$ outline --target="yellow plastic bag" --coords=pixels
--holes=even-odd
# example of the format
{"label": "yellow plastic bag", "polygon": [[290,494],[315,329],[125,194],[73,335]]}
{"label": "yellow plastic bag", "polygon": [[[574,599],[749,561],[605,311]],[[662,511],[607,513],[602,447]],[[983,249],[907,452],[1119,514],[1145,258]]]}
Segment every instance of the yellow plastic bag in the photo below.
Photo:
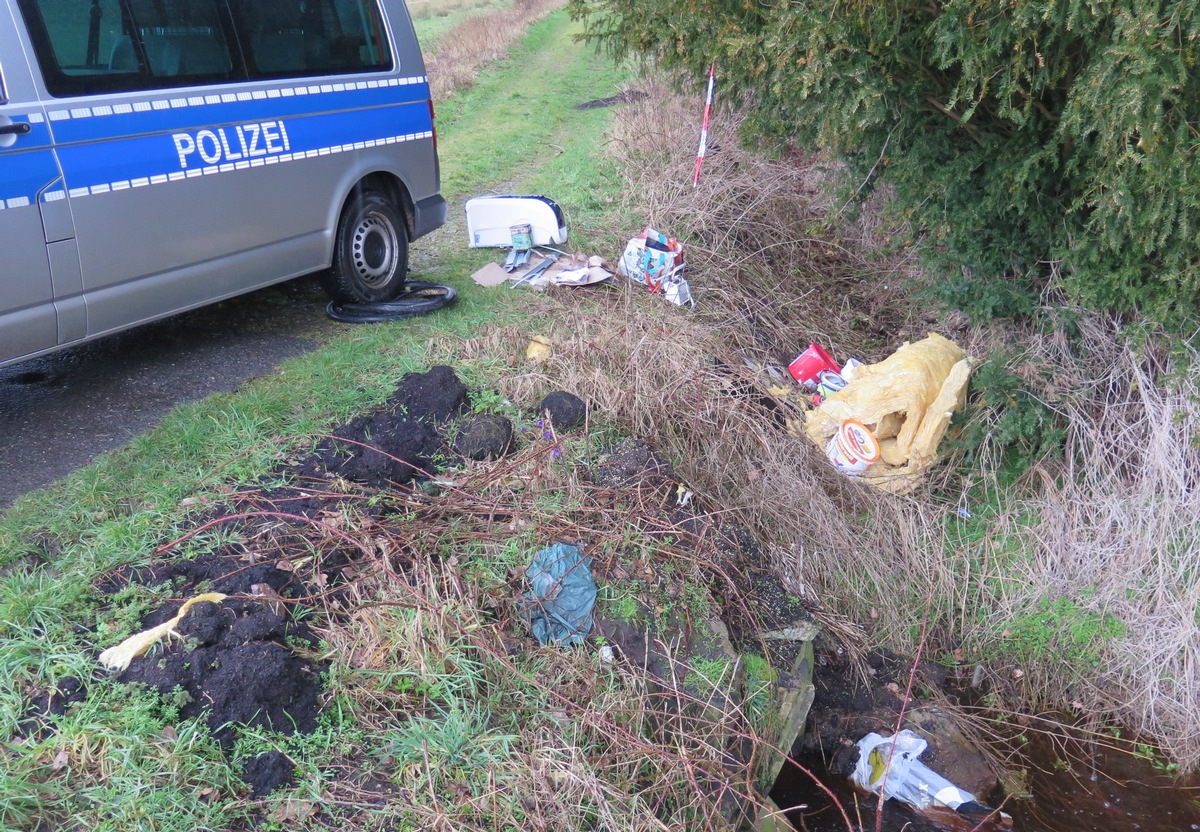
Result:
{"label": "yellow plastic bag", "polygon": [[100,654],[98,661],[105,669],[122,671],[128,668],[133,659],[141,655],[163,638],[169,635],[177,635],[175,628],[193,605],[202,602],[219,603],[227,598],[225,594],[211,592],[198,595],[186,601],[180,608],[175,617],[168,621],[129,637],[118,645],[108,648]]}
{"label": "yellow plastic bag", "polygon": [[867,426],[879,442],[881,457],[863,476],[869,484],[896,493],[906,493],[918,484],[923,473],[935,459],[936,451],[954,413],[964,406],[971,366],[961,347],[934,332],[925,339],[914,343],[907,343],[882,362],[857,367],[853,380],[808,414],[805,430],[810,439],[824,450],[845,419],[855,419]]}

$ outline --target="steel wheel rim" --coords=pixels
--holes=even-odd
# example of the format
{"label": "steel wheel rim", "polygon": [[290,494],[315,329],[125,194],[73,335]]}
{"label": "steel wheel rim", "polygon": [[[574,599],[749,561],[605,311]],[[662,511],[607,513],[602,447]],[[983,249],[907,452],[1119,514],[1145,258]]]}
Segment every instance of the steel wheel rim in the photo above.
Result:
{"label": "steel wheel rim", "polygon": [[378,213],[370,213],[362,218],[354,230],[351,241],[351,252],[354,271],[363,285],[373,288],[385,287],[394,274],[399,255],[399,243],[395,227]]}

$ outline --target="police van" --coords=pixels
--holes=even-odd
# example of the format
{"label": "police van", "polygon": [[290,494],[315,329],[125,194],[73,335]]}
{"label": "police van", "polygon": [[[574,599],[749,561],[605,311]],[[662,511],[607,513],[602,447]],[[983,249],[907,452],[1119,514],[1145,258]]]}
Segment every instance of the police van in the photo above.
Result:
{"label": "police van", "polygon": [[433,109],[422,56],[403,0],[2,0],[0,11],[0,330],[0,366],[315,271],[334,300],[365,303],[391,300],[404,289],[409,242],[444,224],[447,206],[440,193]]}

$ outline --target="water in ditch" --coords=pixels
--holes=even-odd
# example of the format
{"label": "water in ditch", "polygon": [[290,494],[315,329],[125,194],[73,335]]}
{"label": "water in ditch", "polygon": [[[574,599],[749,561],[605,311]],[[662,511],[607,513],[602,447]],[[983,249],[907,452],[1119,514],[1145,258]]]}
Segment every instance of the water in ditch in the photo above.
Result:
{"label": "water in ditch", "polygon": [[[1025,773],[1019,780],[1024,794],[995,793],[981,796],[990,805],[1000,805],[1011,815],[1015,832],[1200,832],[1200,777],[1177,778],[1153,759],[1113,748],[1102,742],[1083,743],[1026,734],[1018,752],[1014,750],[1007,765],[1011,771]],[[830,775],[819,752],[799,755],[796,762],[818,775],[846,810],[852,831],[881,829],[887,832],[942,832],[949,827],[938,825],[893,800],[885,803],[882,820],[877,827],[877,798],[856,793],[845,777]],[[834,802],[797,768],[789,765],[781,774],[771,795],[797,830],[808,832],[847,832],[847,822]],[[965,832],[976,827],[973,822],[954,827]],[[1000,827],[981,827],[981,832]]]}

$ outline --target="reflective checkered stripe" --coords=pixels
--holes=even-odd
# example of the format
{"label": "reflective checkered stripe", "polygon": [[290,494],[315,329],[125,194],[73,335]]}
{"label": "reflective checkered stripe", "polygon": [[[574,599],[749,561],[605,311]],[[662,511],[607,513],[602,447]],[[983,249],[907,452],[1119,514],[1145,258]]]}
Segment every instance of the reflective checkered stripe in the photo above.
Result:
{"label": "reflective checkered stripe", "polygon": [[[62,167],[65,194],[75,199],[205,176],[232,174],[258,167],[287,163],[378,146],[432,139],[428,81],[425,76],[285,86],[250,90],[219,90],[98,105],[48,108],[48,126]],[[56,188],[47,191],[46,199],[63,198]]]}

